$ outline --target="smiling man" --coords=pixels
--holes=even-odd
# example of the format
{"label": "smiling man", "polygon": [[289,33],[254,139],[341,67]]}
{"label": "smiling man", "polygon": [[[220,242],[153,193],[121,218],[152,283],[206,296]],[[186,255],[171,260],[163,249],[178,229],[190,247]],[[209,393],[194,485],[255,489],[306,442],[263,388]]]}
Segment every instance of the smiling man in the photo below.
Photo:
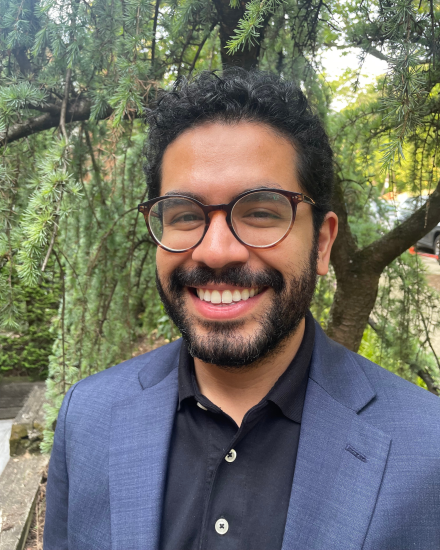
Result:
{"label": "smiling man", "polygon": [[329,340],[309,312],[317,275],[327,274],[332,245],[337,234],[337,217],[329,208],[332,190],[332,152],[321,123],[310,109],[299,87],[261,72],[230,69],[219,75],[203,73],[190,82],[182,81],[151,111],[147,147],[149,200],[139,206],[157,248],[157,288],[167,311],[184,338],[84,380],[70,388],[60,411],[49,472],[44,549],[51,550],[438,550],[440,546],[440,419],[438,399]]}

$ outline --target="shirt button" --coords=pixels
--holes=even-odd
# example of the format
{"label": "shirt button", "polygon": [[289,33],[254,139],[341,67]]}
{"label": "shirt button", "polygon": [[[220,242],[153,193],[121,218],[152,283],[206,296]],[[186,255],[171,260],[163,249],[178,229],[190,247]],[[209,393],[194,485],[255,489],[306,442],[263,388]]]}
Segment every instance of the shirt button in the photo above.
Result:
{"label": "shirt button", "polygon": [[206,411],[209,410],[205,407],[199,402],[197,402],[197,406],[203,410]]}
{"label": "shirt button", "polygon": [[235,450],[233,449],[232,448],[226,456],[225,455],[225,460],[228,462],[234,462],[237,456],[237,454]]}
{"label": "shirt button", "polygon": [[215,528],[216,532],[220,535],[225,535],[227,532],[229,528],[229,524],[228,523],[225,519],[221,518],[217,520],[215,524]]}

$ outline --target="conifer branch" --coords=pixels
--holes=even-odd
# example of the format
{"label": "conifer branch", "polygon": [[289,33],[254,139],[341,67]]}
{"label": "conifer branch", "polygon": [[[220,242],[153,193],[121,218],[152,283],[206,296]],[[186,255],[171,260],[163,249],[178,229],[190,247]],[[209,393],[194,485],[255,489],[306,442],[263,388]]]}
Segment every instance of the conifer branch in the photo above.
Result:
{"label": "conifer branch", "polygon": [[54,249],[54,255],[56,259],[60,269],[60,276],[62,283],[62,300],[61,323],[62,355],[62,374],[63,394],[67,393],[66,392],[66,364],[65,341],[65,311],[66,301],[65,278],[65,272],[59,257]]}
{"label": "conifer branch", "polygon": [[100,254],[102,247],[106,240],[112,232],[117,223],[126,215],[131,212],[137,210],[137,207],[135,207],[130,209],[125,212],[115,220],[107,232],[103,236],[100,241],[95,255],[89,264],[87,271],[87,277],[89,277],[95,266]]}
{"label": "conifer branch", "polygon": [[[10,125],[5,132],[0,132],[0,147],[13,142],[32,135],[36,133],[58,127],[60,123],[61,109],[61,104],[49,104],[46,108],[48,112],[42,115],[30,118],[21,122]],[[92,104],[90,100],[86,99],[75,100],[67,103],[65,120],[66,124],[74,122],[85,121],[90,119]],[[103,120],[109,118],[114,110],[107,105],[103,112],[96,116],[94,120]],[[131,115],[132,118],[143,118],[143,113],[137,112]]]}
{"label": "conifer branch", "polygon": [[[418,364],[414,363],[408,363],[412,371],[418,375],[425,383],[429,391],[435,395],[440,395],[440,388],[434,379],[429,372]],[[368,320],[368,324],[378,335],[383,340],[384,336],[379,328],[377,323],[370,316]],[[387,341],[385,343],[388,347],[391,346],[391,342]]]}
{"label": "conifer branch", "polygon": [[374,271],[381,273],[383,269],[430,231],[440,222],[440,179],[436,188],[430,196],[429,200],[406,220],[390,231],[382,237],[358,252],[357,254],[364,259]]}
{"label": "conifer branch", "polygon": [[216,20],[215,22],[213,22],[209,30],[204,37],[197,50],[193,60],[188,71],[190,75],[194,69],[196,63],[205,44],[207,40],[218,23]]}
{"label": "conifer branch", "polygon": [[155,10],[153,24],[153,34],[151,52],[151,62],[152,66],[154,66],[155,54],[156,43],[156,39],[157,25],[159,12],[160,0],[156,0],[155,6]]}
{"label": "conifer branch", "polygon": [[71,68],[69,67],[66,72],[65,85],[64,96],[63,101],[61,106],[60,119],[60,127],[66,144],[67,146],[69,141],[68,136],[66,130],[66,113],[69,94],[70,83],[71,77]]}
{"label": "conifer branch", "polygon": [[53,230],[51,239],[50,244],[42,265],[41,271],[44,272],[46,268],[49,259],[54,245],[58,229],[58,221],[61,203],[62,197],[62,193],[61,193],[55,217],[54,230]]}
{"label": "conifer branch", "polygon": [[29,59],[26,54],[26,48],[17,46],[12,51],[17,62],[20,68],[21,73],[26,76],[27,76],[33,72],[33,68],[31,63]]}

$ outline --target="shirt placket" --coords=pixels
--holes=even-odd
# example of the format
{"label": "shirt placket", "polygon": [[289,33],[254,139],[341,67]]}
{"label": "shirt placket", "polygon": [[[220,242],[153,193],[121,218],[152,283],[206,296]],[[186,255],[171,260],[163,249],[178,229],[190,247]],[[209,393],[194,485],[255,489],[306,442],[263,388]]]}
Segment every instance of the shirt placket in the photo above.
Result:
{"label": "shirt placket", "polygon": [[[210,423],[209,446],[209,457],[211,477],[208,482],[206,504],[199,550],[240,550],[247,495],[248,467],[240,461],[240,447],[246,444],[246,436],[257,421],[257,417],[243,424],[229,440],[225,438],[224,423],[228,421],[224,414],[221,423],[215,421],[215,414]],[[227,442],[226,447],[222,442]]]}

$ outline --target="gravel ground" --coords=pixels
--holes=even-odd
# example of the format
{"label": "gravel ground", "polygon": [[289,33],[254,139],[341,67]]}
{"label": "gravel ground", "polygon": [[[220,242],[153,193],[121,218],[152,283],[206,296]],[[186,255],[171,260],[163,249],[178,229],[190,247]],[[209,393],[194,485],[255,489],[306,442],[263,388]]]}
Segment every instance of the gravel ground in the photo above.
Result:
{"label": "gravel ground", "polygon": [[42,480],[38,494],[34,516],[31,523],[29,534],[24,547],[24,550],[43,550],[43,536],[44,524],[46,501],[45,497],[47,477],[47,467],[42,479]]}

